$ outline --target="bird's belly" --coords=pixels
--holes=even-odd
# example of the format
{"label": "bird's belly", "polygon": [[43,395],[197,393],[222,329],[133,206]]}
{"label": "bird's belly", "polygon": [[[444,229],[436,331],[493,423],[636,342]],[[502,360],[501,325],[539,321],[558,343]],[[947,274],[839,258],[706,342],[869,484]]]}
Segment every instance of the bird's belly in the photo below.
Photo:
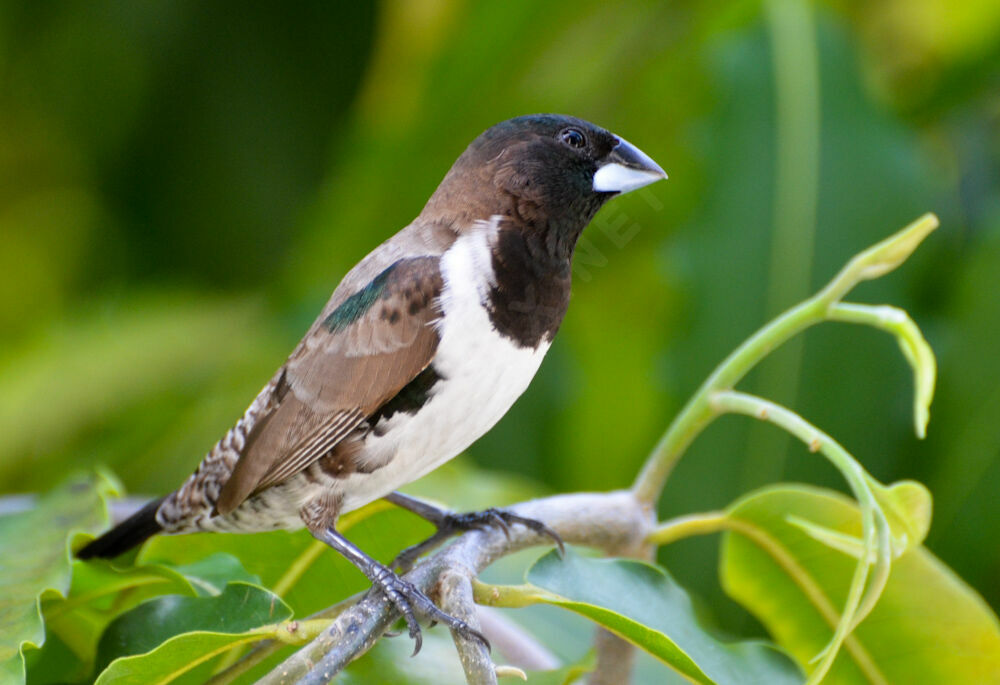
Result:
{"label": "bird's belly", "polygon": [[400,412],[385,420],[365,440],[364,454],[375,462],[385,461],[385,465],[369,473],[354,473],[345,479],[340,489],[344,497],[341,511],[350,511],[387,494],[391,491],[422,476],[462,452],[497,423],[527,387],[540,365],[548,346],[545,342],[537,348],[520,348],[485,325],[477,332],[473,326],[450,339],[445,330],[433,367],[441,379],[433,388],[427,402],[415,413]]}

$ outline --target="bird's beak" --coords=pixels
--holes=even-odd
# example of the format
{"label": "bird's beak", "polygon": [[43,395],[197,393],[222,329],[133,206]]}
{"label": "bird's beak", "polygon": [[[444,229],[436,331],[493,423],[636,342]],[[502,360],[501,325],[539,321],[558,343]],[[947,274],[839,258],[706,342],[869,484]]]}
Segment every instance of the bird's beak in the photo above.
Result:
{"label": "bird's beak", "polygon": [[598,192],[610,192],[625,193],[645,186],[656,181],[667,178],[667,174],[650,157],[620,137],[618,144],[601,160],[600,165],[593,177],[593,189]]}

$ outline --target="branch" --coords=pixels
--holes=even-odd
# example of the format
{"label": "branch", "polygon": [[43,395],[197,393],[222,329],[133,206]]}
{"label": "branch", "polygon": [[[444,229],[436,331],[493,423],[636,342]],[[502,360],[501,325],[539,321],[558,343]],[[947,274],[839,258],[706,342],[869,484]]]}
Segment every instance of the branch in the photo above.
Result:
{"label": "branch", "polygon": [[[555,496],[514,505],[508,508],[519,515],[543,521],[567,542],[597,548],[608,554],[637,556],[654,523],[652,510],[638,501],[630,491],[583,493]],[[530,546],[551,544],[550,540],[521,526],[514,526],[507,537],[498,529],[468,531],[448,547],[436,552],[421,562],[404,577],[425,592],[437,597],[446,610],[468,621],[471,617],[478,624],[472,602],[471,580],[496,559]],[[261,685],[326,683],[352,661],[367,651],[399,616],[394,607],[379,595],[371,594],[338,616],[327,630],[261,679]],[[495,683],[496,669],[484,647],[457,639],[459,650],[469,683]]]}

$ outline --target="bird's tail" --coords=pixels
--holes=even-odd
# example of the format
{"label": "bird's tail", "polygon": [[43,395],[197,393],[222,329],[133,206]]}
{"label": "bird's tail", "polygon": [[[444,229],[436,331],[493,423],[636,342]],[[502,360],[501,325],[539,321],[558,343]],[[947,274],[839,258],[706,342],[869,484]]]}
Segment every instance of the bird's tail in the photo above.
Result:
{"label": "bird's tail", "polygon": [[163,528],[157,521],[156,512],[166,497],[162,497],[151,502],[130,517],[79,550],[75,555],[80,559],[88,559],[96,557],[105,558],[113,558],[138,545],[156,533],[160,532]]}

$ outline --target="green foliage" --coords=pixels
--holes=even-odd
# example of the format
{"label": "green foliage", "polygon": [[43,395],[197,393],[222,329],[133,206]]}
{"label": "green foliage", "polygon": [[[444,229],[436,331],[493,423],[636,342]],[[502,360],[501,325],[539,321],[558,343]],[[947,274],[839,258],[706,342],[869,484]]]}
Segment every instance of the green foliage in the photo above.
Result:
{"label": "green foliage", "polygon": [[553,551],[537,561],[527,572],[526,581],[542,590],[536,599],[578,612],[617,634],[642,647],[694,681],[704,683],[801,683],[801,675],[797,666],[786,656],[772,646],[763,642],[736,642],[721,640],[704,627],[698,619],[691,598],[663,569],[640,562],[618,559],[596,560],[569,553],[562,561]]}
{"label": "green foliage", "polygon": [[69,594],[71,579],[71,565],[68,547],[70,539],[77,533],[96,533],[107,525],[104,499],[117,487],[104,475],[70,480],[44,497],[36,508],[24,513],[0,518],[0,638],[0,676],[12,682],[23,682],[24,670],[21,654],[26,645],[41,645],[46,638],[40,608],[43,597]]}
{"label": "green foliage", "polygon": [[[803,486],[781,486],[752,493],[731,505],[712,529],[727,530],[719,574],[726,592],[757,616],[798,665],[767,641],[726,638],[712,627],[704,612],[664,569],[632,560],[590,559],[571,552],[563,561],[552,551],[527,568],[524,586],[478,586],[476,595],[487,604],[522,606],[540,602],[572,610],[615,632],[699,683],[801,682],[800,668],[809,668],[816,653],[828,642],[850,584],[853,551],[814,532],[839,533],[843,540],[857,540],[861,530],[858,508],[836,492]],[[294,645],[309,635],[285,620],[293,616],[291,608],[259,583],[291,587],[287,567],[299,566],[298,596],[303,616],[349,593],[319,560],[340,558],[328,551],[302,569],[302,536],[273,533],[248,536],[177,536],[147,547],[134,567],[117,569],[104,562],[74,563],[73,581],[63,599],[38,589],[50,638],[38,655],[29,653],[29,682],[77,682],[88,673],[99,673],[98,683],[202,683],[234,649],[277,637]],[[872,614],[849,636],[829,676],[831,682],[985,682],[1000,669],[1000,623],[976,593],[916,541],[894,564],[889,582]],[[344,682],[421,684],[463,682],[447,633],[432,630],[424,652],[412,661],[405,640],[384,643],[349,669]],[[347,523],[366,545],[384,537],[396,549],[407,543],[406,535],[426,532],[399,512],[369,508]],[[880,499],[896,502],[892,509],[926,512],[927,499],[912,483],[886,489]],[[55,493],[32,514],[35,520],[52,517],[66,506]],[[163,566],[141,559],[166,553],[201,561]],[[104,494],[75,482],[71,488],[77,498],[100,504]],[[544,676],[553,683],[588,669],[580,664]],[[299,555],[281,569],[268,563],[299,548]],[[232,553],[258,567],[265,581],[249,573]],[[74,526],[63,518],[57,520],[63,537]],[[53,670],[53,657],[67,648],[59,670]],[[240,683],[264,673],[260,668],[243,676]],[[230,552],[211,552],[220,545],[201,545],[215,540]],[[29,534],[21,529],[13,541],[23,542]]]}
{"label": "green foliage", "polygon": [[[104,561],[72,562],[72,582],[66,546],[77,530],[94,534],[105,527],[104,501],[109,493],[104,479],[90,483],[72,482],[48,496],[32,513],[0,519],[6,523],[0,545],[21,550],[46,520],[50,521],[44,540],[62,540],[56,544],[45,543],[45,567],[52,573],[61,567],[50,562],[53,549],[62,549],[61,584],[40,578],[29,586],[14,588],[17,577],[3,574],[28,621],[5,627],[0,634],[41,646],[25,652],[29,683],[68,682],[119,682],[200,683],[239,653],[233,651],[274,637],[288,645],[236,682],[252,682],[318,629],[302,619],[368,586],[366,580],[347,562],[305,533],[274,532],[251,535],[198,535],[153,538],[130,564],[122,566]],[[409,683],[448,682],[449,667],[457,682],[463,681],[448,632],[439,629],[427,632],[425,648],[416,659],[409,659],[412,648],[400,640],[381,646],[351,668],[349,677],[364,682]],[[399,550],[429,534],[430,526],[408,513],[380,504],[344,517],[341,527],[376,557],[389,561]],[[459,503],[471,506],[475,501],[512,502],[538,494],[537,488],[497,475],[457,494]],[[474,477],[460,468],[447,467],[421,486],[444,493]],[[5,663],[13,682],[24,682],[22,661],[15,649]],[[90,525],[83,512],[90,508],[94,521]],[[55,586],[63,597],[44,590]],[[441,661],[451,659],[451,665],[442,670]],[[587,670],[568,666],[565,673]],[[20,559],[21,552],[4,555]]]}
{"label": "green foliage", "polygon": [[[728,532],[723,543],[720,575],[726,591],[763,622],[771,635],[802,663],[807,663],[828,641],[846,595],[854,559],[835,547],[828,546],[794,523],[799,519],[856,538],[861,533],[858,507],[836,492],[804,486],[776,486],[751,493],[726,509]],[[888,583],[872,613],[852,632],[829,673],[829,683],[990,683],[1000,672],[1000,622],[979,595],[925,548],[916,545],[894,562]]]}
{"label": "green foliage", "polygon": [[165,683],[175,681],[187,671],[216,656],[237,647],[269,637],[274,633],[254,630],[290,618],[292,611],[280,598],[260,587],[244,583],[229,583],[221,594],[205,597],[188,597],[168,595],[145,602],[114,619],[103,631],[97,650],[98,683]]}

